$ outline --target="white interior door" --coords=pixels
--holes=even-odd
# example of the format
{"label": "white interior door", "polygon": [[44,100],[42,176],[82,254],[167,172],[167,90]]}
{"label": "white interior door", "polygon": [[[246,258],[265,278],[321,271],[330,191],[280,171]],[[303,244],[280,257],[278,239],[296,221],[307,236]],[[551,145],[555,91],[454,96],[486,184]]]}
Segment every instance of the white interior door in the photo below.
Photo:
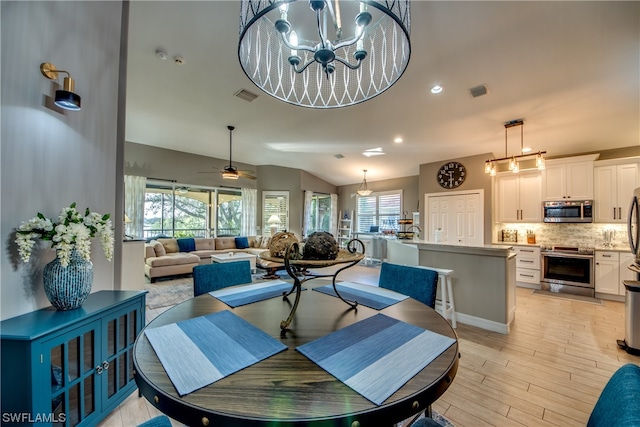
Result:
{"label": "white interior door", "polygon": [[441,229],[441,236],[440,243],[459,244],[474,246],[482,246],[484,242],[484,214],[482,190],[473,190],[473,192],[454,192],[425,194],[425,206],[429,207],[427,228],[429,232],[427,240],[435,243],[435,229]]}

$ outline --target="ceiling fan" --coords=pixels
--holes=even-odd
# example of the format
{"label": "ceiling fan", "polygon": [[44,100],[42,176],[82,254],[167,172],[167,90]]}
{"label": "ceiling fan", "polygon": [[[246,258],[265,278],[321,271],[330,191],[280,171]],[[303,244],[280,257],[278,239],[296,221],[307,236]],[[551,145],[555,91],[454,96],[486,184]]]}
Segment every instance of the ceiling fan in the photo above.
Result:
{"label": "ceiling fan", "polygon": [[[236,180],[240,177],[255,180],[256,178],[251,171],[246,171],[238,170],[232,163],[232,133],[235,128],[234,126],[227,126],[229,133],[229,165],[224,167],[223,169],[215,172],[216,173],[221,173],[223,179]],[[199,172],[202,173],[213,173],[211,172]]]}

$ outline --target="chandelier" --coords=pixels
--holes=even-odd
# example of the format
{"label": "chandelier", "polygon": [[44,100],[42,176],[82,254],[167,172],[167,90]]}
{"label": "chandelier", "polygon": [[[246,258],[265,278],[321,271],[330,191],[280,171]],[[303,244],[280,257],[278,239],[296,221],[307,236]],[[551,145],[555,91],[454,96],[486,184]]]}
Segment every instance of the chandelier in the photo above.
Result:
{"label": "chandelier", "polygon": [[410,0],[275,0],[241,0],[240,35],[238,53],[241,66],[246,75],[264,92],[287,103],[312,108],[334,108],[358,104],[379,95],[393,85],[405,71],[410,58]]}
{"label": "chandelier", "polygon": [[[518,173],[521,169],[520,162],[527,159],[533,160],[535,158],[534,167],[539,170],[545,170],[545,160],[544,155],[547,151],[539,151],[536,153],[524,153],[525,150],[523,144],[523,129],[524,121],[521,119],[517,119],[505,123],[505,157],[496,159],[487,160],[485,163],[485,173],[495,176],[497,172],[497,165],[501,163],[508,163],[508,169],[514,173]],[[521,136],[520,153],[522,154],[508,156],[507,143],[507,129],[517,126],[520,126]]]}
{"label": "chandelier", "polygon": [[363,196],[369,196],[373,191],[369,189],[367,184],[366,177],[367,170],[363,170],[364,176],[363,181],[357,191],[356,191],[358,195]]}

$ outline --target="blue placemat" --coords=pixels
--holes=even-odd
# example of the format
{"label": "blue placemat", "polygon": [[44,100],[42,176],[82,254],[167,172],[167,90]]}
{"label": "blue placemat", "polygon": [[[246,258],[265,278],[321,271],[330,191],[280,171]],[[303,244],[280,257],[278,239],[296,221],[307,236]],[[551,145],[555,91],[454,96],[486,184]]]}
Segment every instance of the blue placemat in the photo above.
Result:
{"label": "blue placemat", "polygon": [[279,280],[268,281],[241,286],[231,287],[209,292],[210,295],[218,299],[233,308],[259,301],[283,295],[283,292],[287,292],[292,289],[292,284]]}
{"label": "blue placemat", "polygon": [[287,349],[285,345],[231,312],[227,310],[147,330],[145,334],[177,391],[182,396],[219,380],[231,374]]}
{"label": "blue placemat", "polygon": [[[348,282],[341,282],[336,284],[336,288],[343,298],[348,300],[355,301],[362,305],[379,310],[383,309],[400,301],[407,299],[408,296],[386,289],[370,285],[359,284]],[[332,284],[320,287],[314,288],[314,290],[337,297]]]}
{"label": "blue placemat", "polygon": [[348,386],[374,403],[380,405],[415,375],[454,343],[454,339],[424,329],[381,314],[376,315],[356,323],[299,347],[297,350]]}

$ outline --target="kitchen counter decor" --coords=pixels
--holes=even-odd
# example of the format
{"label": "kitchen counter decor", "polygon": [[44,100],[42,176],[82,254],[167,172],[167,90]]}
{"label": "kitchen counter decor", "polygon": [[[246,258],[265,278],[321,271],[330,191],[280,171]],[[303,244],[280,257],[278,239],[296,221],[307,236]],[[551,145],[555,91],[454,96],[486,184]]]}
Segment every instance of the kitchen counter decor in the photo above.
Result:
{"label": "kitchen counter decor", "polygon": [[[287,247],[283,258],[277,257],[273,257],[269,251],[265,251],[260,254],[260,258],[265,260],[284,264],[287,272],[293,280],[293,287],[287,292],[282,295],[285,298],[295,291],[295,300],[291,310],[286,320],[282,320],[280,324],[281,334],[284,337],[297,309],[302,289],[302,283],[316,278],[331,277],[335,293],[340,299],[352,308],[357,308],[358,301],[349,301],[343,298],[336,288],[336,278],[340,272],[355,265],[364,258],[364,243],[357,239],[352,239],[347,243],[346,248],[338,251],[336,258],[323,260],[313,259],[303,259],[300,243],[294,242]],[[339,264],[346,264],[331,274],[321,274],[309,272],[308,268],[323,268],[333,266]]]}
{"label": "kitchen counter decor", "polygon": [[43,273],[44,290],[47,297],[53,306],[59,310],[71,310],[81,307],[90,293],[93,280],[93,265],[91,261],[91,238],[99,236],[105,256],[110,262],[112,258],[114,241],[112,225],[109,214],[102,215],[87,208],[83,216],[76,209],[76,204],[72,203],[69,207],[62,209],[56,222],[40,213],[35,217],[26,222],[22,223],[16,231],[16,241],[21,259],[26,263],[30,260],[32,249],[37,239],[51,241],[51,247],[56,250],[56,258],[45,266]]}

